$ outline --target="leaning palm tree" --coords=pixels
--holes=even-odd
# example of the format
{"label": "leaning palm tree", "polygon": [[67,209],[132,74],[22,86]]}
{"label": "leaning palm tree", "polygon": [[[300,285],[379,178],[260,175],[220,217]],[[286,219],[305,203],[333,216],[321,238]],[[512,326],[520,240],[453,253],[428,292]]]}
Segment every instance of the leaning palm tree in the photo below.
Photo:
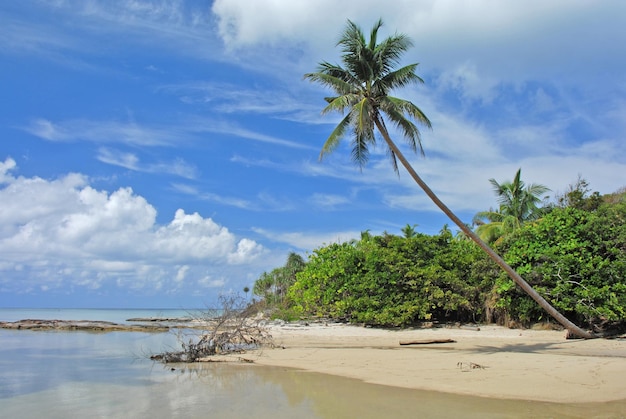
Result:
{"label": "leaning palm tree", "polygon": [[414,121],[430,128],[431,123],[424,113],[412,102],[389,95],[392,90],[423,81],[415,72],[417,64],[412,64],[396,69],[402,54],[412,46],[412,41],[404,34],[393,35],[378,43],[377,34],[383,23],[380,19],[372,28],[368,43],[359,26],[349,20],[337,44],[341,48],[344,67],[321,61],[317,72],[305,74],[306,79],[319,83],[333,90],[336,96],[326,98],[327,104],[322,113],[339,112],[345,115],[325,142],[320,154],[320,159],[334,150],[349,131],[352,135],[352,158],[362,168],[369,158],[369,147],[376,144],[376,130],[380,133],[388,148],[394,170],[398,173],[398,160],[429,197],[466,235],[476,242],[523,290],[572,334],[587,338],[595,337],[592,333],[579,328],[554,308],[447,207],[418,175],[390,136],[387,126],[388,121],[401,132],[412,151],[424,154],[419,130]]}
{"label": "leaning palm tree", "polygon": [[475,215],[473,222],[477,227],[476,232],[480,238],[488,243],[493,243],[505,235],[519,228],[525,223],[539,219],[544,211],[537,205],[541,200],[541,196],[551,189],[539,184],[526,185],[521,179],[521,167],[516,173],[513,181],[500,184],[494,179],[489,179],[497,196],[500,205],[498,210],[481,211]]}

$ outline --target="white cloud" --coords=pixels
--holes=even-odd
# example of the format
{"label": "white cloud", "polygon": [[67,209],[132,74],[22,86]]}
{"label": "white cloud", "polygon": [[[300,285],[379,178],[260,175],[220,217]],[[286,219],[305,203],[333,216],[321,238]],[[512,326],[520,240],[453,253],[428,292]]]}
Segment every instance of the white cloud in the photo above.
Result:
{"label": "white cloud", "polygon": [[101,147],[98,151],[97,159],[101,162],[125,168],[130,170],[149,173],[163,173],[170,174],[190,179],[194,179],[198,176],[198,171],[196,167],[188,163],[180,157],[171,162],[142,163],[136,154],[124,152],[113,149]]}
{"label": "white cloud", "polygon": [[134,122],[98,121],[81,119],[64,121],[56,123],[46,119],[38,118],[22,129],[40,138],[50,141],[88,141],[98,143],[119,143],[137,146],[164,146],[176,144],[182,139],[187,137],[182,130],[178,131],[173,127],[163,128],[142,126]]}
{"label": "white cloud", "polygon": [[309,202],[316,207],[328,210],[350,203],[351,201],[350,197],[342,195],[315,193],[309,198]]}
{"label": "white cloud", "polygon": [[237,123],[225,120],[212,120],[204,118],[197,118],[189,121],[190,127],[188,128],[194,132],[209,132],[222,134],[229,136],[244,138],[250,140],[297,149],[310,149],[310,146],[296,141],[282,139],[245,128]]}
{"label": "white cloud", "polygon": [[[164,225],[156,225],[156,209],[144,198],[137,195],[129,187],[110,192],[93,189],[83,175],[71,174],[52,180],[37,178],[14,177],[10,172],[16,169],[13,159],[6,159],[0,166],[0,178],[5,186],[0,191],[0,260],[0,287],[31,289],[35,286],[53,288],[78,286],[96,289],[106,284],[117,283],[121,286],[135,288],[177,288],[181,282],[206,284],[205,277],[212,270],[241,274],[241,268],[257,269],[268,250],[250,238],[238,238],[225,227],[197,213],[188,214],[182,209],[177,210],[172,220]],[[212,281],[214,287],[220,283]]]}
{"label": "white cloud", "polygon": [[213,278],[209,275],[202,278],[198,281],[198,285],[204,288],[222,288],[226,283],[226,281],[222,278]]}
{"label": "white cloud", "polygon": [[[623,37],[623,16],[626,11],[626,3],[617,0],[604,2],[559,0],[547,2],[539,0],[520,2],[480,0],[468,1],[444,0],[426,0],[422,1],[396,0],[384,2],[369,0],[335,2],[331,0],[302,1],[285,3],[272,0],[215,0],[212,9],[219,21],[219,34],[228,47],[237,49],[239,54],[259,48],[287,43],[296,47],[303,53],[296,61],[311,67],[310,54],[316,62],[324,59],[333,61],[337,54],[334,45],[347,19],[355,20],[366,32],[375,20],[382,17],[385,22],[382,37],[397,30],[412,37],[416,47],[406,56],[407,62],[423,62],[422,70],[440,75],[440,80],[459,89],[469,98],[491,100],[497,93],[494,89],[502,83],[518,84],[529,79],[559,79],[572,81],[574,75],[586,77],[588,85],[599,84],[594,79],[612,63],[614,68],[623,68],[626,58],[620,50]],[[607,76],[623,80],[622,73],[614,71]]]}
{"label": "white cloud", "polygon": [[248,200],[230,196],[225,196],[209,192],[200,191],[195,187],[190,185],[177,183],[173,183],[171,186],[176,191],[180,193],[193,196],[197,199],[205,201],[212,202],[243,209],[254,209],[254,205]]}
{"label": "white cloud", "polygon": [[316,248],[334,243],[340,243],[359,238],[361,233],[360,231],[345,231],[323,232],[316,231],[302,232],[282,232],[272,231],[261,228],[252,228],[256,233],[272,240],[272,241],[285,243],[298,249],[309,251]]}

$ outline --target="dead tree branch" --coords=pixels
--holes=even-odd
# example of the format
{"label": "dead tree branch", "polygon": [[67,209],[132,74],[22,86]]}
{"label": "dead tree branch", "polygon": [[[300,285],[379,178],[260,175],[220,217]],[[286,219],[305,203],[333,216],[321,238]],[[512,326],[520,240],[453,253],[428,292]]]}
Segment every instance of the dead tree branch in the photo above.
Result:
{"label": "dead tree branch", "polygon": [[182,351],[172,351],[154,355],[149,358],[164,363],[185,362],[198,362],[215,355],[226,355],[236,353],[242,353],[264,347],[273,347],[273,339],[261,318],[252,318],[252,313],[246,310],[247,305],[245,299],[238,295],[220,296],[221,309],[208,311],[194,317],[194,322],[201,322],[207,326],[199,332],[183,329],[179,331],[178,339],[182,347]]}

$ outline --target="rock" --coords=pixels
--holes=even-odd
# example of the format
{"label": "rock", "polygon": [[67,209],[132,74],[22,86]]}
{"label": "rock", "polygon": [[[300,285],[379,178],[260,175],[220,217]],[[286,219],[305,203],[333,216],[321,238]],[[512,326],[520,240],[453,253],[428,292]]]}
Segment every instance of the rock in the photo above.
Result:
{"label": "rock", "polygon": [[159,324],[138,325],[136,324],[120,324],[104,321],[78,320],[52,320],[30,319],[26,319],[13,322],[0,322],[0,328],[18,330],[55,330],[103,332],[120,331],[160,332],[169,331],[170,327]]}

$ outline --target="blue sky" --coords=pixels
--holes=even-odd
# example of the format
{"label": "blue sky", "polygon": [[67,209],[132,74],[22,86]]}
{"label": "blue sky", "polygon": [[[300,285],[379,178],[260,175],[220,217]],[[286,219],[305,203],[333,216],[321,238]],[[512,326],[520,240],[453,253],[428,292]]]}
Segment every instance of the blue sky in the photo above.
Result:
{"label": "blue sky", "polygon": [[580,175],[596,190],[608,194],[626,185],[626,47],[626,1],[431,1],[232,0],[200,1],[32,0],[0,3],[0,262],[0,307],[200,307],[213,304],[218,295],[249,287],[261,273],[283,264],[290,250],[305,255],[323,244],[354,239],[363,231],[399,233],[404,224],[417,224],[420,232],[436,234],[448,221],[403,171],[395,175],[382,144],[372,152],[369,164],[361,172],[350,160],[348,143],[319,163],[318,152],[340,115],[320,115],[327,91],[302,79],[323,60],[338,62],[336,41],[348,18],[358,23],[366,32],[379,17],[385,21],[382,37],[398,31],[409,35],[416,45],[405,55],[405,64],[416,62],[425,84],[394,93],[415,103],[430,117],[434,129],[422,131],[426,157],[409,156],[416,170],[449,207],[468,223],[476,212],[496,206],[488,179],[510,180],[519,167],[527,183],[543,183],[559,194]]}

